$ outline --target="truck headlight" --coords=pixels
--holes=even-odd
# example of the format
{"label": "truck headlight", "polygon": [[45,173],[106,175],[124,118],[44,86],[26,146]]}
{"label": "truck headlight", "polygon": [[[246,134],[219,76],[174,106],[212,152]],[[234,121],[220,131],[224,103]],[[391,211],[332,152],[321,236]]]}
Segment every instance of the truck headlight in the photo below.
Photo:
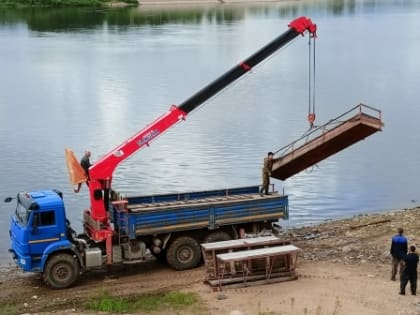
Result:
{"label": "truck headlight", "polygon": [[20,258],[20,264],[25,265],[26,264],[26,260],[24,258]]}

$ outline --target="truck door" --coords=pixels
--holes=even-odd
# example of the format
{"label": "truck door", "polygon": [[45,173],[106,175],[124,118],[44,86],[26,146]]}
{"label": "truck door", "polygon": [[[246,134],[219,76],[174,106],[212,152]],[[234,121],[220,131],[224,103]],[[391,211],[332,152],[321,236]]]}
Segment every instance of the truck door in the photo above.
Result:
{"label": "truck door", "polygon": [[29,252],[33,255],[42,255],[45,249],[50,243],[58,241],[60,238],[60,233],[59,228],[57,224],[56,211],[54,210],[43,210],[41,211],[32,211],[31,216],[28,227],[28,238]]}

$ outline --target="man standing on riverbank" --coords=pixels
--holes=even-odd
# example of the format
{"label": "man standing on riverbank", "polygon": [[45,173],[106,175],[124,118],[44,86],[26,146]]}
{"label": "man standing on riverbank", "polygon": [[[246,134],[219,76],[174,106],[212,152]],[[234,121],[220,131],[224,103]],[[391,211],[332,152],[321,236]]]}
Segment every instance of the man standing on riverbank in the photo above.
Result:
{"label": "man standing on riverbank", "polygon": [[392,269],[391,280],[394,281],[396,280],[396,275],[398,267],[399,265],[400,267],[400,273],[401,275],[401,270],[404,257],[407,255],[407,240],[405,236],[403,234],[403,228],[399,227],[397,231],[399,233],[393,237],[392,240],[391,246],[390,253],[392,256]]}
{"label": "man standing on riverbank", "polygon": [[410,287],[412,295],[416,295],[417,281],[417,267],[419,260],[419,258],[416,252],[416,246],[410,246],[410,253],[404,257],[404,269],[401,274],[400,287],[400,294],[405,296],[405,288],[409,280],[410,282]]}

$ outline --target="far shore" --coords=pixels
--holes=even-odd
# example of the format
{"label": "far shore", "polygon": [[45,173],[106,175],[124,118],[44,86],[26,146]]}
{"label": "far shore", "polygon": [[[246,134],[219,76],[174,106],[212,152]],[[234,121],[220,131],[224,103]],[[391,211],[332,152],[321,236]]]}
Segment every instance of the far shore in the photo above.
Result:
{"label": "far shore", "polygon": [[195,4],[193,5],[202,4],[240,4],[271,3],[277,3],[296,2],[300,0],[289,1],[291,0],[139,0],[139,7],[143,6],[148,5],[146,6],[163,5],[184,5]]}
{"label": "far shore", "polygon": [[0,7],[39,7],[48,8],[55,7],[59,8],[66,7],[109,7],[113,8],[132,7],[155,6],[171,6],[173,5],[178,6],[197,5],[232,4],[252,4],[296,2],[302,0],[140,0],[114,1],[86,0],[67,1],[65,0],[60,1],[50,0],[45,1],[37,0],[30,2],[22,0],[0,0]]}

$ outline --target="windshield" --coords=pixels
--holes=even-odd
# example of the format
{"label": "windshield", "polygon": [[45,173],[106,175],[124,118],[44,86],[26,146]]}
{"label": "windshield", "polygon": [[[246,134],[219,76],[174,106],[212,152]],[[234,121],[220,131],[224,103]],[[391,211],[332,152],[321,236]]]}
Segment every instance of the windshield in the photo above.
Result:
{"label": "windshield", "polygon": [[20,202],[18,202],[17,207],[15,211],[15,214],[18,220],[24,225],[28,224],[27,223],[28,217],[29,219],[30,210],[26,209]]}

